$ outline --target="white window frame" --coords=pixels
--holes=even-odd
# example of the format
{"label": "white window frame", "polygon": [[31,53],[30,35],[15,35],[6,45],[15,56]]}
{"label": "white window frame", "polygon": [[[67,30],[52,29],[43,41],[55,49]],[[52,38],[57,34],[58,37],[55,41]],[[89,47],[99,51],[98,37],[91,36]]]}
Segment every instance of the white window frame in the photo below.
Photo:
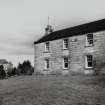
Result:
{"label": "white window frame", "polygon": [[45,59],[44,63],[45,61],[45,70],[48,70],[50,66],[50,64],[49,59]]}
{"label": "white window frame", "polygon": [[[93,59],[93,55],[87,55],[85,57],[85,68],[93,68]],[[88,63],[91,62],[92,64],[92,66],[88,66]],[[87,57],[91,56],[92,57],[90,62],[89,59],[89,58]]]}
{"label": "white window frame", "polygon": [[[70,39],[66,38],[64,39],[63,40],[63,49],[68,49],[69,47],[69,40]],[[65,44],[65,42],[66,42],[66,43]]]}
{"label": "white window frame", "polygon": [[48,52],[50,48],[50,43],[49,42],[45,42],[45,51]]}
{"label": "white window frame", "polygon": [[[63,58],[63,69],[68,69],[69,67],[69,58],[70,57],[66,56],[64,57]],[[67,63],[68,67],[65,67],[66,64],[65,63]],[[65,58],[67,61],[65,62]]]}
{"label": "white window frame", "polygon": [[[93,46],[93,41],[94,37],[93,39],[93,33],[88,33],[86,36],[86,46]],[[92,38],[90,39],[89,40],[89,35],[92,35]],[[90,41],[92,41],[91,45],[90,42]]]}

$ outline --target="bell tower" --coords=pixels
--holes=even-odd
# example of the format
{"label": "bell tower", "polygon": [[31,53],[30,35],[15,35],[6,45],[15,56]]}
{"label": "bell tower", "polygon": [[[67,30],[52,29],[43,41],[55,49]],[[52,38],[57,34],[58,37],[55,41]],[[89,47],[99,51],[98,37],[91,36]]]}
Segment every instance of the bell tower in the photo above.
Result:
{"label": "bell tower", "polygon": [[45,35],[47,35],[53,32],[53,29],[51,25],[49,25],[49,16],[48,18],[48,23],[45,29]]}

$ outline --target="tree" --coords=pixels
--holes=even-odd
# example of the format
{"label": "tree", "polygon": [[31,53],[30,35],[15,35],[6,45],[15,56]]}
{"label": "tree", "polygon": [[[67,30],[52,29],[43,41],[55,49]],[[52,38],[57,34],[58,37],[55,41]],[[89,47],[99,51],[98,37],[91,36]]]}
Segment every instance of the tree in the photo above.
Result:
{"label": "tree", "polygon": [[32,66],[30,62],[31,61],[26,60],[28,61],[24,61],[22,66],[23,68],[23,74],[28,75],[32,75]]}
{"label": "tree", "polygon": [[12,71],[12,74],[15,75],[16,75],[16,67],[14,67]]}
{"label": "tree", "polygon": [[19,75],[23,72],[22,71],[23,68],[21,63],[19,63],[17,69],[16,70],[16,74]]}
{"label": "tree", "polygon": [[9,77],[12,76],[16,75],[16,67],[12,68],[12,70],[8,70],[7,74],[8,74]]}
{"label": "tree", "polygon": [[32,75],[33,71],[33,68],[30,61],[28,60],[24,61],[21,65],[21,63],[19,63],[17,68],[18,74],[28,75]]}
{"label": "tree", "polygon": [[0,78],[3,79],[6,77],[6,73],[5,73],[3,65],[0,65]]}

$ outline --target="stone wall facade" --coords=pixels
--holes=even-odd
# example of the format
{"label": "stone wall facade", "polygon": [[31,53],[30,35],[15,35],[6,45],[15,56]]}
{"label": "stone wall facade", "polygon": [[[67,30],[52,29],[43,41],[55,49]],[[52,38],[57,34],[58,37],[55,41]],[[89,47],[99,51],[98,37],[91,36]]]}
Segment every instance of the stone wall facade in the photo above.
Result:
{"label": "stone wall facade", "polygon": [[[35,53],[34,55],[35,69],[34,68],[35,73],[50,74],[54,74],[59,73],[63,74],[78,73],[88,74],[95,73],[104,73],[105,65],[105,31],[101,31],[93,33],[93,46],[87,47],[86,44],[86,38],[87,34],[81,35],[76,36],[68,37],[69,43],[69,48],[66,50],[63,49],[63,38],[61,39],[50,41],[49,42],[49,51],[47,52],[45,52],[45,45],[44,41],[43,43],[36,44],[34,45]],[[89,54],[91,54],[93,57],[93,68],[89,69],[88,70],[85,66],[85,56]],[[68,69],[63,69],[63,57],[64,57],[67,56],[69,57],[69,65]],[[45,59],[49,59],[49,69],[44,69],[45,67]]]}

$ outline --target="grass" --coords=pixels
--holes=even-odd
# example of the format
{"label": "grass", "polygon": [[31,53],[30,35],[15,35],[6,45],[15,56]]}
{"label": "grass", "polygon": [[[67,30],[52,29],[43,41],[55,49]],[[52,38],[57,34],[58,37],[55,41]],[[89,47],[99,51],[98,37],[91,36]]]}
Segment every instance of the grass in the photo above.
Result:
{"label": "grass", "polygon": [[[13,77],[8,79],[2,80],[0,80],[0,103],[2,100],[2,104],[0,105],[86,105],[86,103],[90,105],[104,105],[105,103],[105,89],[104,76],[97,77],[95,76],[38,76],[32,75],[34,76],[25,76]],[[85,104],[80,104],[80,103],[84,103]]]}

